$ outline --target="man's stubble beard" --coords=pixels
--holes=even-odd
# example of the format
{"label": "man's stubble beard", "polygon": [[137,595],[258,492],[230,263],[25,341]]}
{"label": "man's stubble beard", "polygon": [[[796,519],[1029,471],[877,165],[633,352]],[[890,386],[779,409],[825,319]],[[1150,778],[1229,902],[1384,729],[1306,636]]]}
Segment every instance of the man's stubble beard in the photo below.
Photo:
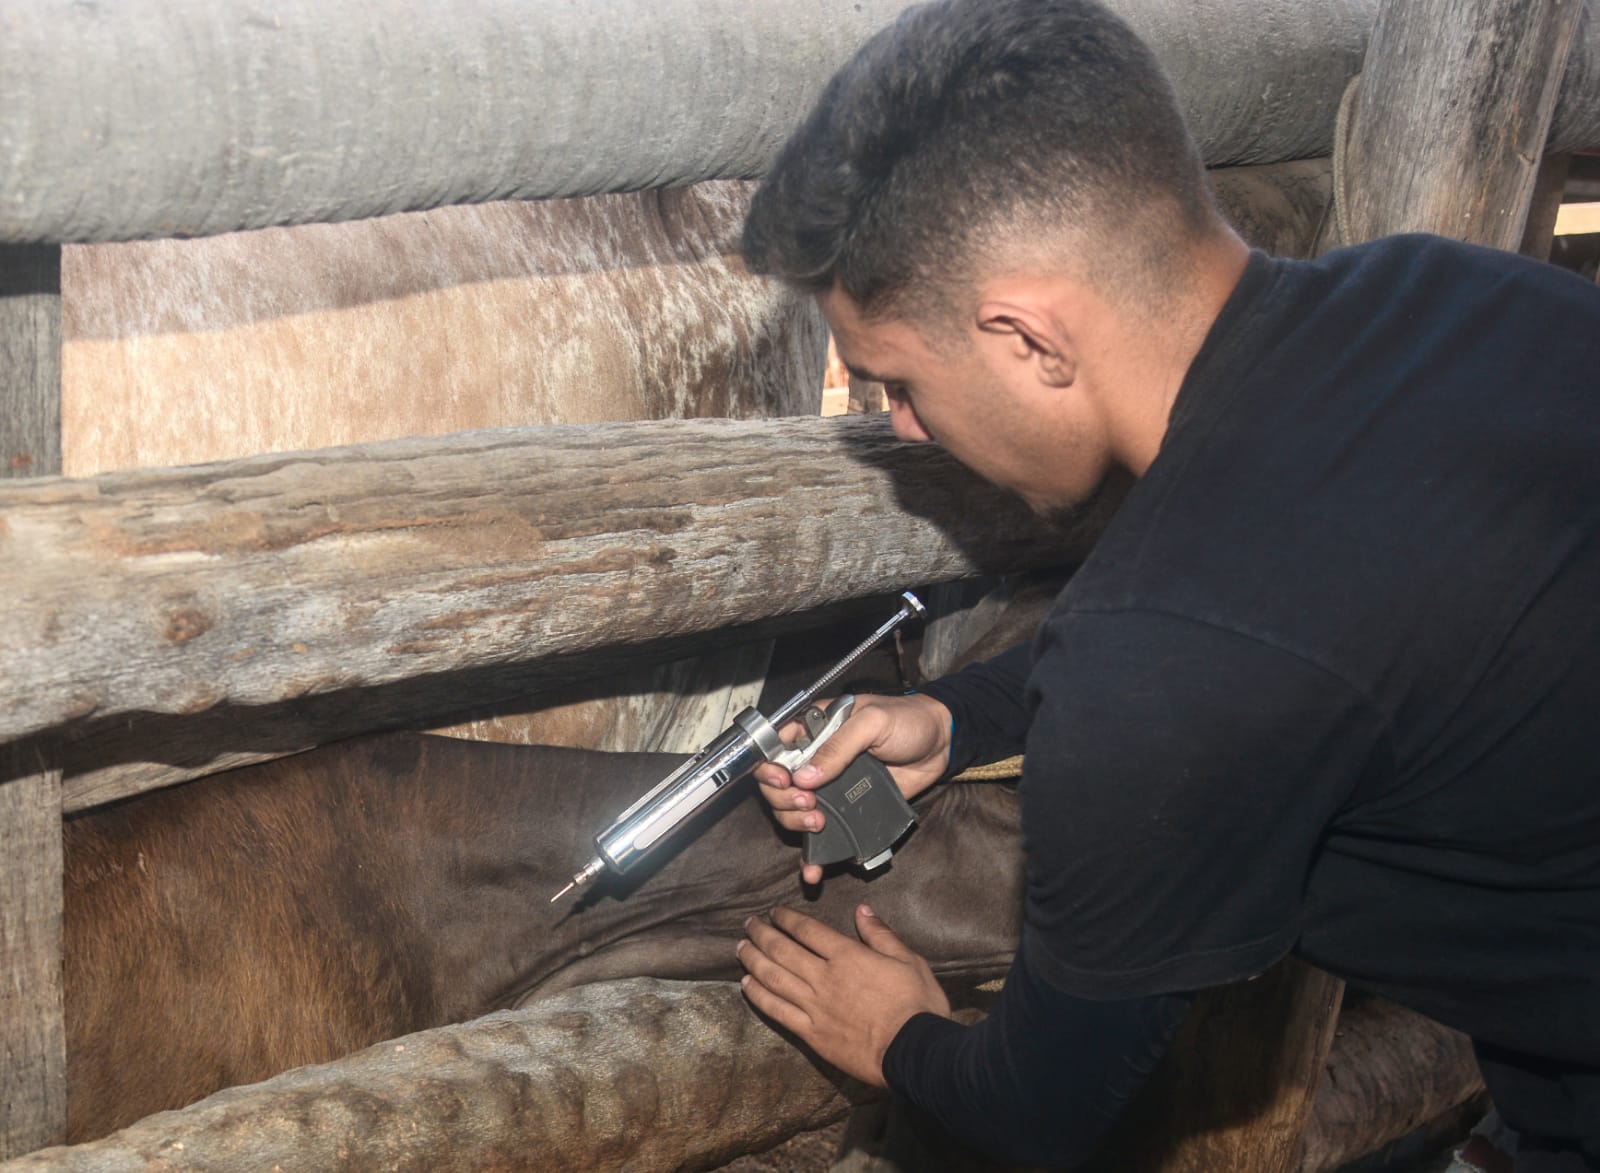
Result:
{"label": "man's stubble beard", "polygon": [[1053,528],[1066,533],[1081,533],[1093,540],[1105,528],[1133,485],[1135,477],[1120,469],[1113,467],[1085,497],[1074,503],[1041,506],[1028,502],[1030,510]]}

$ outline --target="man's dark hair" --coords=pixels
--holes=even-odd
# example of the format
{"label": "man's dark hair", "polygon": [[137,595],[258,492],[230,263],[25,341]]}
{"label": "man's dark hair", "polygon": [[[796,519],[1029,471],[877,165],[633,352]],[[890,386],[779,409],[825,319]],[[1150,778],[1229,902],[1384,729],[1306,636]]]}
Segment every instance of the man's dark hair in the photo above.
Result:
{"label": "man's dark hair", "polygon": [[832,80],[804,124],[793,134],[752,201],[741,247],[750,268],[820,293],[837,283],[869,318],[953,309],[955,288],[971,279],[979,251],[1022,233],[1087,228],[1105,240],[1104,257],[1081,259],[1099,278],[1134,278],[1170,248],[1201,235],[1216,222],[1197,149],[1184,124],[1174,91],[1151,52],[1121,20],[1091,0],[944,0],[914,8],[869,40]]}

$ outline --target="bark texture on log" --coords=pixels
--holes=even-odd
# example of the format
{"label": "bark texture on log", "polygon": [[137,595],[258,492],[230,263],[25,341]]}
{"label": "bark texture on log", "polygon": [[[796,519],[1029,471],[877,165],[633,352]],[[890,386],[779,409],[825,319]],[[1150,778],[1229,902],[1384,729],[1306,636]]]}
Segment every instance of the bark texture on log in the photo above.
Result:
{"label": "bark texture on log", "polygon": [[1433,232],[1488,246],[1515,249],[1522,239],[1528,207],[1551,125],[1560,86],[1583,10],[1580,0],[1393,0],[1381,6],[1355,95],[1341,167],[1341,241],[1347,244],[1405,230]]}
{"label": "bark texture on log", "polygon": [[[407,1169],[552,1168],[701,1169],[843,1116],[852,1102],[873,1103],[878,1094],[845,1084],[751,1014],[733,983],[684,983],[631,979],[580,987],[529,1007],[384,1043],[331,1064],[297,1069],[263,1083],[221,1092],[178,1112],[160,1113],[98,1142],[41,1152],[1,1167],[7,1172],[44,1168],[99,1173],[169,1160],[192,1169],[236,1169],[246,1160],[320,1169],[337,1153],[351,1166]],[[1335,1041],[1317,1094],[1300,1173],[1324,1173],[1465,1102],[1482,1086],[1464,1038],[1387,1002],[1371,999],[1354,1010]],[[880,1171],[964,1170],[997,1168],[914,1130],[896,1127],[867,1140],[849,1168]]]}
{"label": "bark texture on log", "polygon": [[[608,649],[612,666],[635,659],[635,645],[668,643],[737,624],[980,571],[1002,572],[1069,560],[1083,541],[1044,525],[1013,497],[981,482],[935,448],[898,443],[881,416],[823,420],[657,422],[509,430],[254,458],[195,468],[109,474],[83,481],[52,479],[0,488],[0,646],[5,646],[0,737],[17,738],[94,719],[102,726],[143,714],[226,713],[247,750],[252,715],[323,693],[359,698],[364,690],[416,681],[435,687],[435,712],[516,696],[551,671],[575,674],[568,656]],[[372,727],[357,708],[345,734]]]}
{"label": "bark texture on log", "polygon": [[840,1117],[849,1107],[843,1077],[820,1066],[751,1012],[735,983],[683,983],[642,978],[580,987],[535,1005],[386,1042],[330,1064],[295,1069],[262,1083],[220,1092],[180,1111],[160,1113],[97,1142],[42,1151],[0,1166],[7,1173],[42,1170],[106,1173],[134,1168],[203,1170],[356,1168],[439,1173],[491,1170],[613,1169],[648,1170],[704,1169]]}

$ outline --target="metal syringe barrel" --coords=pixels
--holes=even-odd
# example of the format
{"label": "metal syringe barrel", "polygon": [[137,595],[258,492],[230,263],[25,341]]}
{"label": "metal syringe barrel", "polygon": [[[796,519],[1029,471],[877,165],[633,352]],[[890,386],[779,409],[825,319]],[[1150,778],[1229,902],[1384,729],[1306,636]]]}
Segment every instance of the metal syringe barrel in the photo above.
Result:
{"label": "metal syringe barrel", "polygon": [[903,592],[901,609],[810,686],[788,700],[770,720],[754,708],[745,708],[730,727],[626,810],[595,838],[596,854],[573,877],[571,882],[551,897],[552,903],[573,889],[582,889],[606,870],[623,875],[723,789],[751,773],[759,765],[776,757],[784,748],[776,729],[798,714],[801,709],[837,680],[881,639],[906,620],[926,614],[922,603],[910,592]]}
{"label": "metal syringe barrel", "polygon": [[612,871],[625,874],[656,845],[726,787],[750,774],[756,767],[772,758],[784,748],[773,725],[754,708],[747,708],[737,715],[732,726],[627,810],[595,840],[597,854]]}

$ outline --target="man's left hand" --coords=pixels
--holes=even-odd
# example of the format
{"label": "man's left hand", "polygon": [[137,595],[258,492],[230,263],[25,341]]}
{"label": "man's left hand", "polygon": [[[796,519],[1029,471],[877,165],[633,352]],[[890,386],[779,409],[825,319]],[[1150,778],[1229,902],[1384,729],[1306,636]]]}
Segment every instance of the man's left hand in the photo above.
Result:
{"label": "man's left hand", "polygon": [[737,954],[748,974],[743,980],[744,992],[756,1009],[799,1037],[821,1057],[849,1075],[877,1087],[885,1087],[881,1061],[891,1041],[909,1018],[924,1010],[949,1018],[949,1002],[926,962],[907,947],[864,903],[856,908],[858,943],[815,919],[782,906],[773,910],[770,924],[754,916],[744,924],[748,939],[739,943]]}

